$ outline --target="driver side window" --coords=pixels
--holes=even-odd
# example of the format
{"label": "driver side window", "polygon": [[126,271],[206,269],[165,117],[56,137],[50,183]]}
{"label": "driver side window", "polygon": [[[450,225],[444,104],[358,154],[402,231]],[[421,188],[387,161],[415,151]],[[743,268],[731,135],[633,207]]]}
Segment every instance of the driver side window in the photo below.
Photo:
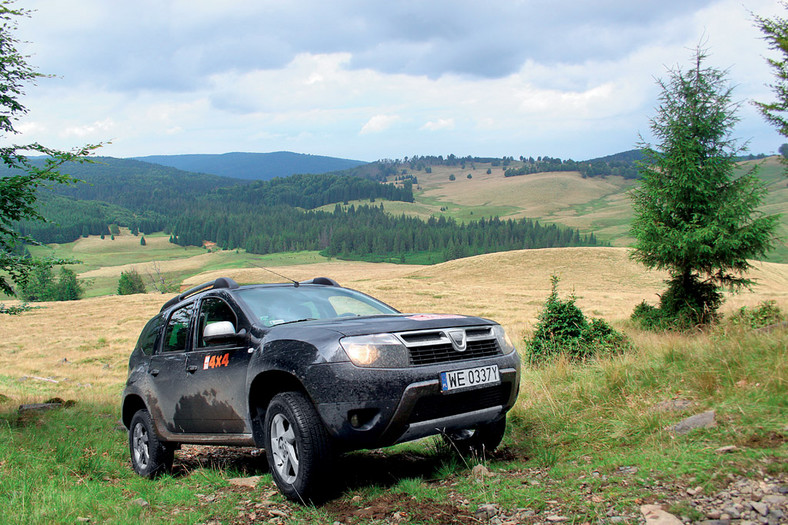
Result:
{"label": "driver side window", "polygon": [[201,301],[200,308],[198,332],[198,348],[205,348],[213,346],[217,346],[226,345],[229,341],[223,340],[208,342],[203,340],[203,333],[206,326],[217,322],[226,321],[231,323],[237,331],[238,327],[237,317],[231,307],[224,300],[214,297],[209,297]]}

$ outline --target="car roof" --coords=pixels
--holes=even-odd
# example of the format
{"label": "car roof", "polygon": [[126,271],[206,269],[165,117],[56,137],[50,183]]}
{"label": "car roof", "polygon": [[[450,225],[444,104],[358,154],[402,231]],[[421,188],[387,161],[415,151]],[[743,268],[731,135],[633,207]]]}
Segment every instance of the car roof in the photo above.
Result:
{"label": "car roof", "polygon": [[324,277],[318,277],[305,281],[292,281],[292,283],[276,283],[256,284],[240,286],[236,281],[228,277],[220,277],[214,280],[204,283],[189,289],[170,299],[162,306],[160,312],[164,311],[201,292],[213,290],[225,290],[246,289],[264,287],[276,287],[308,285],[331,286],[341,287],[338,283],[332,279]]}

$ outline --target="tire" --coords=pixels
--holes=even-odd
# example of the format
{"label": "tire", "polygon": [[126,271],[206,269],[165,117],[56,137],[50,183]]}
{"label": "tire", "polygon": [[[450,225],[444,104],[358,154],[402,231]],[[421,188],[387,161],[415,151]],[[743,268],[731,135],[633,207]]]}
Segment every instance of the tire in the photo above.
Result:
{"label": "tire", "polygon": [[163,473],[170,471],[173,462],[174,450],[163,443],[156,433],[150,415],[147,410],[141,409],[134,414],[129,427],[129,446],[132,466],[135,472],[141,476],[151,479]]}
{"label": "tire", "polygon": [[324,491],[324,479],[333,458],[329,436],[317,412],[312,404],[301,392],[285,392],[277,395],[271,400],[266,411],[264,426],[265,448],[270,470],[274,480],[280,491],[290,500],[304,504],[317,499]]}
{"label": "tire", "polygon": [[500,444],[503,438],[506,427],[506,415],[498,420],[488,424],[472,429],[466,429],[443,434],[443,438],[452,449],[455,449],[464,455],[483,456],[487,453],[494,451]]}

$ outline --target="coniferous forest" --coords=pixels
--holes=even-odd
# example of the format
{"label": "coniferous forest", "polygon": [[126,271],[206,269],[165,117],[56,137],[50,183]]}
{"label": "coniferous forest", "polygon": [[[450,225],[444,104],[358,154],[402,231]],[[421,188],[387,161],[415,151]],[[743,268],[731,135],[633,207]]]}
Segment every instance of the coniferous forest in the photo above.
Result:
{"label": "coniferous forest", "polygon": [[[318,250],[325,256],[359,260],[435,263],[478,254],[519,249],[598,245],[595,235],[581,235],[577,230],[527,219],[507,220],[492,218],[463,223],[442,216],[425,220],[411,216],[387,214],[377,200],[413,202],[413,181],[405,178],[400,185],[381,184],[381,168],[314,175],[295,175],[254,182],[182,171],[172,168],[131,160],[102,158],[94,163],[68,167],[68,172],[84,182],[50,189],[40,195],[40,206],[49,223],[19,223],[20,231],[42,243],[66,243],[90,235],[112,235],[111,227],[129,227],[133,233],[149,234],[161,231],[169,233],[171,242],[186,246],[202,246],[207,240],[224,249],[241,249],[258,254],[308,250]],[[333,211],[317,210],[335,203]],[[377,167],[390,168],[390,163],[382,162]],[[346,205],[360,200],[369,204]]]}

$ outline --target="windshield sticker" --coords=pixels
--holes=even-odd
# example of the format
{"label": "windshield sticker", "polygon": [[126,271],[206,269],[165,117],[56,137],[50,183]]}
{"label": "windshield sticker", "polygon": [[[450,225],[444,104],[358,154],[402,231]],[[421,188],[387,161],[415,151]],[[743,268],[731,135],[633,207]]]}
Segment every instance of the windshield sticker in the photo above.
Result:
{"label": "windshield sticker", "polygon": [[408,319],[419,321],[435,320],[444,319],[458,319],[466,317],[461,315],[447,314],[416,314],[418,315],[409,316]]}

